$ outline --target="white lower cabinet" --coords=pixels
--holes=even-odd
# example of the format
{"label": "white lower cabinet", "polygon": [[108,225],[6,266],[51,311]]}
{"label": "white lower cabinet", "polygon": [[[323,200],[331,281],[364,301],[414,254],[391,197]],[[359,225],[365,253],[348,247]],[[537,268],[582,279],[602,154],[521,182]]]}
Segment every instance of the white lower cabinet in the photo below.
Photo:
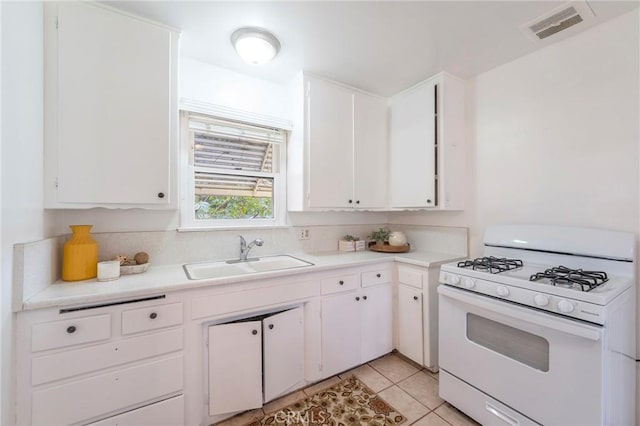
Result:
{"label": "white lower cabinet", "polygon": [[353,367],[390,352],[393,348],[392,339],[392,289],[390,284],[384,284],[325,298],[322,302],[322,377],[329,377]]}
{"label": "white lower cabinet", "polygon": [[[185,364],[182,303],[178,298],[162,295],[142,299],[108,303],[104,305],[79,306],[61,310],[55,309],[21,312],[17,316],[16,375],[16,425],[75,425],[79,424],[114,425],[172,425],[184,423],[184,406],[182,397],[185,380],[184,368]],[[172,313],[170,321],[163,321],[168,306]],[[126,329],[134,330],[135,335],[124,335]],[[133,317],[128,312],[138,312]],[[172,299],[175,303],[165,304]]]}
{"label": "white lower cabinet", "polygon": [[87,425],[89,426],[174,426],[184,424],[184,395],[174,397],[152,404]]}
{"label": "white lower cabinet", "polygon": [[261,407],[263,403],[280,396],[304,380],[304,342],[303,309],[300,307],[272,315],[225,324],[208,326],[209,412],[210,416],[247,410]]}
{"label": "white lower cabinet", "polygon": [[410,359],[422,365],[423,363],[423,336],[422,317],[423,313],[422,302],[422,291],[406,285],[400,284],[398,288],[398,351]]}
{"label": "white lower cabinet", "polygon": [[322,377],[328,377],[345,370],[360,363],[360,342],[361,318],[358,292],[353,292],[325,298],[322,303]]}
{"label": "white lower cabinet", "polygon": [[214,415],[262,407],[262,326],[261,321],[246,322],[218,325],[209,327],[209,409],[210,415]]}
{"label": "white lower cabinet", "polygon": [[264,403],[268,402],[284,394],[304,379],[304,341],[303,308],[297,308],[266,318],[263,322],[263,345],[264,365],[263,369],[264,383]]}
{"label": "white lower cabinet", "polygon": [[381,356],[392,351],[393,347],[392,338],[392,290],[391,285],[383,285],[372,288],[365,289],[362,296],[361,315],[361,353],[362,363]]}
{"label": "white lower cabinet", "polygon": [[398,269],[397,333],[397,348],[400,353],[435,372],[438,368],[438,301],[437,292],[439,268],[423,268],[415,266],[401,265]]}
{"label": "white lower cabinet", "polygon": [[144,364],[84,379],[37,391],[33,393],[33,424],[40,425],[67,425],[110,413],[121,408],[139,404],[181,390],[183,383],[183,356],[171,358]]}

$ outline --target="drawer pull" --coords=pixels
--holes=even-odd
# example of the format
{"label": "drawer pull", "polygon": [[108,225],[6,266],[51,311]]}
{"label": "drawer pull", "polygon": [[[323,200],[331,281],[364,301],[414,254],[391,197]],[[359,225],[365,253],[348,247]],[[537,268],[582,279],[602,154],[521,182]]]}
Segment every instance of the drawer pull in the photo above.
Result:
{"label": "drawer pull", "polygon": [[254,329],[253,331],[252,329],[252,334],[255,335],[257,335],[258,331]]}
{"label": "drawer pull", "polygon": [[359,301],[360,299],[360,297],[358,296],[354,298],[356,299],[354,300]]}
{"label": "drawer pull", "polygon": [[379,273],[375,275],[377,276],[375,277],[380,278],[381,276],[381,274]]}
{"label": "drawer pull", "polygon": [[366,295],[362,297],[364,298],[362,299],[367,300],[367,296]]}
{"label": "drawer pull", "polygon": [[268,328],[271,329],[275,328],[274,327],[274,325],[273,324],[269,324]]}
{"label": "drawer pull", "polygon": [[162,192],[160,192],[157,194],[158,198],[162,198],[160,199],[164,198],[165,194]]}
{"label": "drawer pull", "polygon": [[70,334],[74,333],[76,330],[76,326],[72,326],[74,325],[70,326],[66,329],[66,331],[69,335]]}
{"label": "drawer pull", "polygon": [[150,319],[156,319],[158,315],[156,312],[152,312],[149,316]]}
{"label": "drawer pull", "polygon": [[413,299],[416,301],[418,301],[419,297],[418,299],[418,296],[413,296]]}
{"label": "drawer pull", "polygon": [[339,285],[344,285],[344,281],[342,280],[340,280],[339,283]]}

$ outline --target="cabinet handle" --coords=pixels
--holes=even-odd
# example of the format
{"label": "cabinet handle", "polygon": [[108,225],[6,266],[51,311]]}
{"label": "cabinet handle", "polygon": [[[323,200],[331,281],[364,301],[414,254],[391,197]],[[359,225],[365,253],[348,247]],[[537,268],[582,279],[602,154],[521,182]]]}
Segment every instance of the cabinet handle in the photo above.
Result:
{"label": "cabinet handle", "polygon": [[427,199],[427,204],[431,204],[432,200],[431,202],[431,199]]}
{"label": "cabinet handle", "polygon": [[343,279],[342,281],[341,279],[339,282],[339,285],[343,285],[344,283]]}
{"label": "cabinet handle", "polygon": [[362,299],[367,300],[367,296],[366,295],[362,297],[364,298]]}
{"label": "cabinet handle", "polygon": [[375,275],[377,276],[375,277],[380,278],[381,276],[381,274],[379,273]]}
{"label": "cabinet handle", "polygon": [[358,200],[356,200],[356,204],[360,204],[360,201]]}
{"label": "cabinet handle", "polygon": [[273,324],[269,324],[268,327],[269,329],[273,329],[274,327],[274,325]]}
{"label": "cabinet handle", "polygon": [[359,301],[360,299],[360,297],[358,296],[354,298],[356,299],[354,300]]}
{"label": "cabinet handle", "polygon": [[348,201],[349,204],[352,204],[353,202],[352,198],[351,200],[350,198]]}
{"label": "cabinet handle", "polygon": [[252,334],[255,335],[257,335],[258,331],[254,329],[253,331],[252,329]]}
{"label": "cabinet handle", "polygon": [[152,312],[149,316],[150,319],[153,319],[157,318],[158,314],[156,312]]}
{"label": "cabinet handle", "polygon": [[413,296],[413,299],[416,301],[418,301],[419,297],[418,299],[418,296]]}
{"label": "cabinet handle", "polygon": [[74,333],[76,330],[76,326],[72,326],[74,325],[70,326],[66,329],[66,331],[69,335],[70,334]]}
{"label": "cabinet handle", "polygon": [[160,192],[157,194],[158,198],[164,198],[165,194],[162,192]]}

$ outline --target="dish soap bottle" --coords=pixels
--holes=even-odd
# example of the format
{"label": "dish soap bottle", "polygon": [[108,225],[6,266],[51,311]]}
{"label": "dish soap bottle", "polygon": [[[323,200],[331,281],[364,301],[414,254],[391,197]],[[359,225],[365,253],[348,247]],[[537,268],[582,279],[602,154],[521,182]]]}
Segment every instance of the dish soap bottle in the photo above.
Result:
{"label": "dish soap bottle", "polygon": [[72,234],[71,237],[63,246],[62,279],[65,281],[77,281],[93,278],[97,277],[98,246],[96,241],[91,237],[90,232],[92,225],[71,225]]}

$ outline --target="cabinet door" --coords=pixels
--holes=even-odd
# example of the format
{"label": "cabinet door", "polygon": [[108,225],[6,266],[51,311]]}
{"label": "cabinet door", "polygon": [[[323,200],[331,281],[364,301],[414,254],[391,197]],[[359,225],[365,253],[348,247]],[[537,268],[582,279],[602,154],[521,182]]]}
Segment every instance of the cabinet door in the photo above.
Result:
{"label": "cabinet door", "polygon": [[434,83],[428,83],[394,100],[391,107],[391,134],[390,157],[391,162],[390,173],[391,182],[390,195],[392,207],[434,207],[436,203],[435,183],[436,169],[436,127],[435,104],[436,100],[435,91],[436,87]]}
{"label": "cabinet door", "polygon": [[333,84],[318,79],[308,79],[307,134],[309,149],[309,169],[308,173],[309,185],[309,206],[313,208],[336,207],[353,207],[353,96],[352,92]]}
{"label": "cabinet door", "polygon": [[264,359],[264,399],[265,403],[285,393],[304,380],[304,341],[303,308],[297,308],[263,319],[264,341],[263,345]]}
{"label": "cabinet door", "polygon": [[260,321],[244,322],[209,326],[209,414],[213,415],[247,410],[262,407],[262,333]]}
{"label": "cabinet door", "polygon": [[57,54],[57,135],[57,201],[65,203],[126,204],[167,204],[169,200],[170,123],[173,119],[171,110],[172,68],[172,36],[168,29],[102,8],[77,2],[61,2],[58,6]]}
{"label": "cabinet door", "polygon": [[386,99],[379,98],[357,92],[354,97],[354,208],[383,208],[387,206],[388,167],[388,108]]}
{"label": "cabinet door", "polygon": [[398,351],[402,354],[423,366],[423,329],[422,306],[422,291],[416,289],[405,285],[400,284],[398,287]]}
{"label": "cabinet door", "polygon": [[361,339],[360,331],[361,327],[361,295],[355,292],[323,299],[322,303],[322,377],[329,377],[361,363],[360,345]]}
{"label": "cabinet door", "polygon": [[362,313],[361,319],[362,323],[361,344],[362,362],[367,362],[392,351],[393,347],[392,336],[392,289],[391,285],[384,285],[366,289],[363,293],[361,301]]}

